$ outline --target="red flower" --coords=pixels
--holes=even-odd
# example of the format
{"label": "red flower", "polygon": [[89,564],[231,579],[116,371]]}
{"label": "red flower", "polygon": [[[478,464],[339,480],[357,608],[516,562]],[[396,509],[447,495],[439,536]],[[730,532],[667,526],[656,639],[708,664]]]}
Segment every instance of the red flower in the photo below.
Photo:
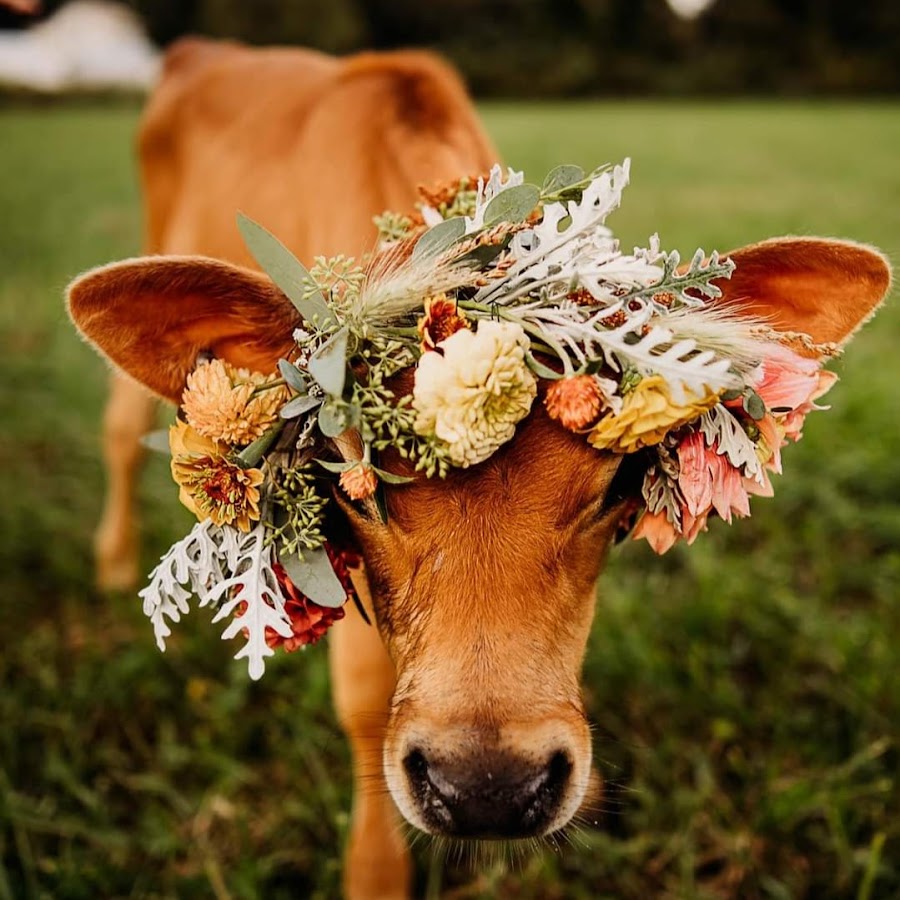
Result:
{"label": "red flower", "polygon": [[[335,608],[319,606],[299,591],[280,564],[276,563],[272,566],[285,599],[285,610],[291,622],[293,636],[285,638],[270,628],[266,628],[266,643],[273,649],[281,648],[290,653],[304,646],[316,643],[333,624],[345,616],[344,606]],[[336,552],[327,542],[324,547],[349,600],[355,597],[355,591],[347,567],[354,564],[355,555]]]}
{"label": "red flower", "polygon": [[459,310],[455,301],[448,298],[446,294],[441,293],[425,300],[425,316],[418,321],[418,331],[422,338],[421,349],[423,353],[435,350],[441,342],[450,337],[458,331],[469,327],[465,315]]}

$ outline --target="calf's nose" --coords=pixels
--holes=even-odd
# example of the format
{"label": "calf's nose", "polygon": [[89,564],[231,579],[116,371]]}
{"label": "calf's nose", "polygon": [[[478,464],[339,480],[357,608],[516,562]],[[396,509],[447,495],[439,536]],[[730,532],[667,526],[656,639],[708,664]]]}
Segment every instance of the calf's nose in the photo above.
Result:
{"label": "calf's nose", "polygon": [[411,748],[402,761],[411,792],[422,817],[434,833],[461,838],[497,839],[514,839],[540,835],[546,832],[556,816],[569,785],[572,767],[568,754],[562,750],[555,751],[543,762],[522,759],[508,752],[482,752],[467,759],[441,760],[419,748]]}

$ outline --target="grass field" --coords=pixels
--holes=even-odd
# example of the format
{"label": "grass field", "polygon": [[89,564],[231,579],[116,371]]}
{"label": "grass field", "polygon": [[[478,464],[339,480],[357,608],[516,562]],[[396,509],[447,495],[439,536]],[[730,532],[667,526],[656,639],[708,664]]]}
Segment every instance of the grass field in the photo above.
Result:
{"label": "grass field", "polygon": [[[340,857],[349,807],[348,754],[329,707],[325,647],[279,659],[261,684],[252,684],[210,627],[187,620],[165,657],[158,654],[135,597],[101,597],[91,587],[90,537],[103,491],[97,437],[105,385],[104,366],[75,336],[62,310],[62,287],[80,269],[139,251],[140,217],[130,148],[137,111],[131,107],[82,107],[0,110],[0,765],[0,898],[332,898],[338,896]],[[889,305],[836,366],[843,379],[830,396],[834,410],[809,418],[803,443],[789,449],[774,500],[757,501],[753,519],[729,530],[718,522],[692,549],[657,559],[643,545],[622,546],[600,584],[600,605],[584,674],[588,705],[596,725],[595,753],[609,787],[601,827],[574,833],[558,850],[472,873],[418,847],[420,889],[426,896],[537,898],[544,900],[683,898],[870,900],[900,897],[900,572],[900,305]],[[633,156],[633,185],[611,222],[628,246],[658,229],[666,247],[727,249],[780,233],[838,235],[876,244],[900,260],[900,109],[895,105],[607,104],[486,107],[483,113],[507,160],[538,176],[557,161],[591,164]],[[162,461],[151,461],[142,482],[146,567],[188,526]]]}

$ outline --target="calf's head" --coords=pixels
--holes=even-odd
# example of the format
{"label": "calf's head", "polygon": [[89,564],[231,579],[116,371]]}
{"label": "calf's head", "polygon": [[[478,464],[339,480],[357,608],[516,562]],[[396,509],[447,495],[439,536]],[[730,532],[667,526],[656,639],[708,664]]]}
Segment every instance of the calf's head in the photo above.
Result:
{"label": "calf's head", "polygon": [[[594,609],[594,582],[639,478],[628,458],[597,450],[549,419],[538,401],[513,438],[485,462],[449,476],[386,488],[387,518],[338,495],[365,563],[378,627],[396,666],[397,681],[383,750],[389,790],[408,821],[427,832],[464,837],[521,837],[545,834],[563,827],[583,803],[590,777],[591,749],[579,684],[581,664]],[[70,288],[70,309],[77,326],[115,365],[163,397],[178,403],[186,380],[202,353],[220,357],[235,365],[269,373],[292,348],[292,332],[299,322],[295,308],[264,275],[203,258],[151,258],[124,262],[87,273]],[[889,288],[889,269],[880,254],[855,244],[811,239],[779,239],[730,253],[737,267],[718,302],[741,305],[781,330],[806,332],[817,342],[844,342],[872,312]]]}

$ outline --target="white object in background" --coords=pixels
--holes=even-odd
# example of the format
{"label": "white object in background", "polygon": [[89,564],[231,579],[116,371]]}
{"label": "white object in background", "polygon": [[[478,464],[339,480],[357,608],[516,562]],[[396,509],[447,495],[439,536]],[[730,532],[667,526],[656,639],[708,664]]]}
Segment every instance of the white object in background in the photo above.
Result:
{"label": "white object in background", "polygon": [[697,17],[707,10],[716,0],[667,0],[668,4],[676,14],[685,19],[692,19]]}
{"label": "white object in background", "polygon": [[50,93],[81,89],[149,89],[159,72],[160,53],[148,38],[138,15],[123,5],[102,0],[74,0],[48,19],[24,31],[0,31],[0,83]]}

